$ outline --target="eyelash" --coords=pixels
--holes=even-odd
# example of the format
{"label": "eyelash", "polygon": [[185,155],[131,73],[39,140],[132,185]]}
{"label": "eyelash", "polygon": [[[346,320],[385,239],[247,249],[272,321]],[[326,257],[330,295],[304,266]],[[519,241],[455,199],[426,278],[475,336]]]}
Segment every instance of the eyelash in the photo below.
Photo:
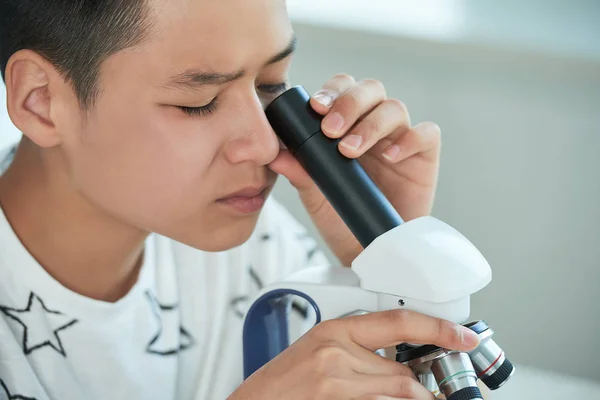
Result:
{"label": "eyelash", "polygon": [[[181,110],[188,116],[204,116],[209,115],[215,112],[217,108],[217,98],[215,98],[207,105],[200,107],[196,107],[176,106]],[[278,83],[280,84],[268,85],[262,85],[258,86],[258,89],[268,94],[272,94],[277,95],[284,92],[287,88],[287,83]]]}
{"label": "eyelash", "polygon": [[216,110],[217,106],[217,98],[215,98],[207,105],[200,107],[194,107],[176,106],[181,110],[188,116],[204,116],[212,114]]}

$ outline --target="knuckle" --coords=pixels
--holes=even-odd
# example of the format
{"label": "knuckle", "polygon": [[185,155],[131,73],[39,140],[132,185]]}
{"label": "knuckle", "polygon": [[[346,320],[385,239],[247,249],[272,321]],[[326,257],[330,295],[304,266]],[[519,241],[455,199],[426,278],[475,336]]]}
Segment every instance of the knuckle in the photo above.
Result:
{"label": "knuckle", "polygon": [[360,108],[361,100],[359,91],[355,90],[349,90],[339,99],[337,103],[338,107],[342,109],[347,112],[348,111],[352,111],[356,110]]}
{"label": "knuckle", "polygon": [[399,364],[397,375],[404,376],[412,379],[416,378],[414,373],[412,369],[406,365],[400,363],[396,363]]}
{"label": "knuckle", "polygon": [[396,377],[394,391],[394,395],[403,397],[404,398],[414,398],[417,394],[417,388],[418,382],[411,378],[403,376],[398,376],[400,377]]}
{"label": "knuckle", "polygon": [[420,133],[426,136],[430,137],[434,139],[439,139],[442,135],[442,130],[439,126],[439,125],[434,122],[424,122],[420,124]]}
{"label": "knuckle", "polygon": [[359,130],[361,131],[357,133],[367,137],[368,137],[381,132],[381,126],[380,122],[374,119],[366,119],[361,122]]}
{"label": "knuckle", "polygon": [[436,330],[436,337],[440,338],[441,337],[443,336],[445,328],[445,321],[441,319],[437,319]]}
{"label": "knuckle", "polygon": [[331,344],[326,344],[316,349],[315,354],[315,370],[325,376],[337,369],[342,365],[347,357],[346,352],[341,348]]}
{"label": "knuckle", "polygon": [[392,310],[387,314],[387,318],[388,318],[390,323],[397,326],[404,327],[405,327],[406,324],[410,322],[410,312],[406,310]]}
{"label": "knuckle", "polygon": [[353,84],[357,81],[355,79],[352,75],[345,73],[339,73],[335,75],[334,76],[333,78],[337,80],[345,81],[349,82]]}
{"label": "knuckle", "polygon": [[392,98],[391,99],[387,99],[386,102],[387,104],[403,113],[407,113],[408,112],[408,108],[404,102],[398,99]]}
{"label": "knuckle", "polygon": [[460,332],[456,329],[455,324],[447,320],[441,319],[437,319],[437,332],[438,338],[449,338],[453,340],[460,340]]}
{"label": "knuckle", "polygon": [[362,81],[364,85],[372,87],[378,91],[381,92],[385,93],[386,91],[385,85],[379,80],[375,79],[366,79]]}
{"label": "knuckle", "polygon": [[441,137],[441,128],[436,123],[432,122],[427,122],[423,125],[425,125],[426,129],[427,132],[435,138],[437,138]]}
{"label": "knuckle", "polygon": [[339,336],[344,330],[344,325],[342,321],[335,319],[324,321],[315,326],[311,331],[313,334],[320,338],[333,338]]}

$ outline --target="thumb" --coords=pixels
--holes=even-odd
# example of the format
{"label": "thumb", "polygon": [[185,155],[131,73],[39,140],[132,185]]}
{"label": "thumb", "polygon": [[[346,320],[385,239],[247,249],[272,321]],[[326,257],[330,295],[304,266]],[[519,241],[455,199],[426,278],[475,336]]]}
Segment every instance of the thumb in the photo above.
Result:
{"label": "thumb", "polygon": [[301,165],[287,149],[282,149],[276,159],[269,164],[269,167],[275,172],[286,177],[293,186],[297,189],[301,199],[307,211],[311,214],[316,210],[321,209],[325,199],[321,191]]}
{"label": "thumb", "polygon": [[315,185],[310,177],[299,163],[288,150],[282,149],[277,157],[269,164],[269,168],[275,172],[286,177],[290,182],[299,192],[303,192],[307,190],[312,189]]}

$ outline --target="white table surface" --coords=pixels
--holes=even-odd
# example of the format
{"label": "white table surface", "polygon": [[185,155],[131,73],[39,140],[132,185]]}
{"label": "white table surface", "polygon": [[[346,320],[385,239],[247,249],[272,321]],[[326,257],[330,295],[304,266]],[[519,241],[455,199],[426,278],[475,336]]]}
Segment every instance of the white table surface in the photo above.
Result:
{"label": "white table surface", "polygon": [[600,382],[594,382],[566,376],[533,368],[518,365],[514,375],[506,384],[496,391],[492,392],[490,400],[600,400]]}

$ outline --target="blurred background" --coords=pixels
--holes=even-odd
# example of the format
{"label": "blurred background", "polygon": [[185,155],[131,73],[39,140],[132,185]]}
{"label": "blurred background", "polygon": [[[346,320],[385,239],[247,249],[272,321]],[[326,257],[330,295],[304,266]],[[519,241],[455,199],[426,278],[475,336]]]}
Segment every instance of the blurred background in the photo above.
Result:
{"label": "blurred background", "polygon": [[[493,266],[493,283],[472,298],[472,319],[484,318],[497,331],[496,340],[518,366],[517,374],[492,399],[600,399],[600,237],[600,0],[287,0],[300,45],[292,70],[292,81],[314,92],[334,73],[347,72],[359,79],[374,78],[384,81],[389,95],[407,103],[414,123],[430,120],[442,126],[443,150],[439,190],[434,215],[458,229],[478,247]],[[290,185],[282,178],[274,194],[318,237]],[[0,94],[0,147],[18,139],[18,134],[6,115],[4,87]]]}
{"label": "blurred background", "polygon": [[[414,123],[430,120],[439,124],[444,135],[440,181],[434,215],[458,229],[480,249],[493,267],[493,282],[472,298],[472,319],[484,318],[496,331],[496,340],[520,369],[504,388],[494,393],[493,399],[600,399],[600,159],[600,1],[596,0],[287,0],[299,40],[299,49],[292,68],[292,82],[304,85],[312,94],[334,73],[347,72],[359,79],[374,78],[384,81],[389,95],[406,102]],[[307,225],[311,226],[292,188],[282,179],[275,194]]]}

